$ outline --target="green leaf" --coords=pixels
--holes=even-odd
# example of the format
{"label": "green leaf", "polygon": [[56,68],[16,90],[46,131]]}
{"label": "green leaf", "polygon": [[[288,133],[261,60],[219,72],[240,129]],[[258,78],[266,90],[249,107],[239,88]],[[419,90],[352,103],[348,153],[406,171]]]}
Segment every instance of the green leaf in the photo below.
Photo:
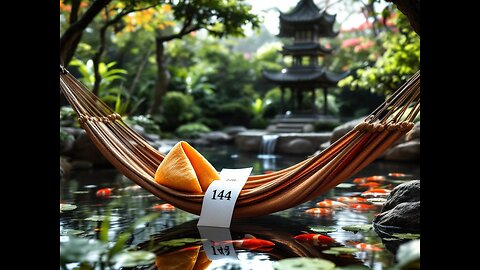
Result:
{"label": "green leaf", "polygon": [[69,211],[73,210],[77,208],[77,206],[72,204],[64,204],[60,203],[60,213],[62,213],[64,211]]}
{"label": "green leaf", "polygon": [[155,253],[139,250],[141,251],[132,251],[124,252],[120,253],[112,258],[112,262],[116,262],[116,267],[134,267],[144,265],[148,265],[154,263],[156,257]]}
{"label": "green leaf", "polygon": [[299,257],[294,258],[290,258],[284,259],[278,261],[273,264],[274,269],[279,270],[297,270],[301,269],[310,270],[332,270],[335,268],[335,264],[333,262],[323,259],[315,258]]}
{"label": "green leaf", "polygon": [[361,251],[360,250],[356,248],[346,247],[333,247],[327,250],[322,251],[322,253],[329,254],[337,255],[344,254],[351,254],[357,252]]}
{"label": "green leaf", "polygon": [[392,236],[400,239],[416,239],[420,238],[420,234],[406,233],[396,233],[392,234]]}
{"label": "green leaf", "polygon": [[355,224],[353,225],[343,226],[342,229],[347,231],[351,231],[355,233],[359,232],[357,231],[362,231],[366,232],[372,229],[372,225],[370,224]]}
{"label": "green leaf", "polygon": [[328,226],[309,226],[310,229],[315,232],[320,233],[325,233],[336,232],[337,230],[336,228]]}

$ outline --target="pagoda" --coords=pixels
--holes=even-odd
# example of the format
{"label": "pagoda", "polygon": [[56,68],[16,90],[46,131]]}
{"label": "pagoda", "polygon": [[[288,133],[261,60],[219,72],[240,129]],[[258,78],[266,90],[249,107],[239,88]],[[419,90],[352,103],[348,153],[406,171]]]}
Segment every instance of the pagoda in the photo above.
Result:
{"label": "pagoda", "polygon": [[336,86],[337,82],[347,76],[349,72],[337,74],[330,71],[318,61],[325,56],[332,54],[332,49],[321,45],[320,38],[334,38],[339,34],[332,29],[335,22],[336,15],[332,15],[317,7],[312,0],[300,0],[294,9],[286,13],[280,12],[279,18],[280,22],[280,29],[278,37],[294,39],[292,44],[284,44],[280,52],[284,58],[289,55],[292,60],[290,66],[285,68],[280,72],[270,72],[263,69],[262,74],[265,79],[279,85],[281,90],[281,108],[280,115],[285,116],[285,103],[284,96],[287,89],[291,90],[290,101],[289,100],[293,115],[319,115],[315,103],[317,89],[323,89],[324,100],[323,115],[328,115],[327,98],[328,88]]}

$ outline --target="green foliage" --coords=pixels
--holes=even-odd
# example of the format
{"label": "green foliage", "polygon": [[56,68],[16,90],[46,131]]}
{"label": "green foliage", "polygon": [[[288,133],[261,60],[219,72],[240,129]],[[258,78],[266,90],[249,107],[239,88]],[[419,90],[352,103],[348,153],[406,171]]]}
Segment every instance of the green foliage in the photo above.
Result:
{"label": "green foliage", "polygon": [[160,134],[161,132],[160,126],[155,122],[151,115],[137,115],[133,116],[130,116],[125,119],[125,122],[130,125],[137,125],[142,126],[147,133],[156,134]]}
{"label": "green foliage", "polygon": [[167,92],[167,93],[164,97],[162,104],[162,109],[163,123],[162,128],[168,131],[172,131],[181,125],[193,121],[197,118],[200,113],[200,109],[194,105],[193,97],[180,92],[175,91]]}
{"label": "green foliage", "polygon": [[419,70],[420,64],[420,38],[415,32],[411,30],[408,20],[403,14],[399,13],[396,19],[396,25],[399,32],[391,31],[387,31],[382,33],[379,38],[379,43],[382,44],[383,52],[378,58],[374,64],[370,66],[365,66],[356,70],[356,72],[339,82],[340,87],[348,86],[352,89],[368,89],[373,92],[387,94],[397,89],[402,84],[412,75]]}
{"label": "green foliage", "polygon": [[189,123],[187,124],[181,125],[181,126],[177,128],[175,132],[179,137],[183,138],[192,139],[200,137],[201,134],[208,132],[212,131],[211,130],[210,128],[201,123]]}
{"label": "green foliage", "polygon": [[[126,80],[122,74],[127,74],[126,70],[118,68],[113,68],[117,63],[114,61],[107,64],[103,62],[99,63],[99,72],[102,77],[102,83],[100,84],[100,88],[99,95],[103,92],[108,90],[113,83],[118,80]],[[90,89],[93,87],[95,80],[93,66],[93,62],[90,58],[86,63],[79,59],[74,58],[71,62],[69,66],[76,67],[81,76],[78,78],[86,87]]]}
{"label": "green foliage", "polygon": [[222,37],[226,35],[237,36],[244,36],[244,31],[241,27],[246,24],[250,24],[252,28],[258,28],[261,20],[254,14],[250,12],[251,6],[244,2],[246,0],[235,0],[231,1],[217,0],[210,0],[208,1],[179,1],[174,5],[172,6],[175,19],[182,21],[188,18],[195,27],[207,29],[212,36]]}
{"label": "green foliage", "polygon": [[73,141],[75,140],[74,136],[67,132],[61,128],[60,129],[60,142],[68,142]]}
{"label": "green foliage", "polygon": [[254,115],[250,107],[245,105],[240,102],[227,102],[229,103],[222,104],[218,107],[216,113],[215,117],[222,122],[225,126],[240,125],[244,126],[248,126]]}
{"label": "green foliage", "polygon": [[80,125],[78,121],[78,118],[74,110],[69,106],[63,106],[61,107],[60,108],[60,122],[61,126],[68,127],[80,127]]}

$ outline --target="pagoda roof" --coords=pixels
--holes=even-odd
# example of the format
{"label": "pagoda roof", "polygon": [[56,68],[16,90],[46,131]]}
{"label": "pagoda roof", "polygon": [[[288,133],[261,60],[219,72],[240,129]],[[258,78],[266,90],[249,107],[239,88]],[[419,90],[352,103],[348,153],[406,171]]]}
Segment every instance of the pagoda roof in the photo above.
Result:
{"label": "pagoda roof", "polygon": [[336,15],[332,15],[328,14],[325,10],[321,11],[321,9],[316,6],[313,0],[300,0],[297,4],[295,8],[289,12],[285,13],[280,11],[280,19],[286,22],[299,23],[311,22],[313,21],[322,20],[327,23],[334,23]]}
{"label": "pagoda roof", "polygon": [[338,35],[339,31],[333,31],[333,27],[336,18],[336,14],[334,15],[327,13],[325,9],[320,9],[314,4],[312,0],[300,0],[295,8],[289,12],[284,13],[280,11],[279,20],[280,18],[280,30],[278,36],[281,37],[294,37],[296,30],[310,29],[317,33],[321,37],[334,37]]}
{"label": "pagoda roof", "polygon": [[303,66],[299,67],[293,67],[286,69],[282,70],[282,72],[272,72],[263,70],[262,73],[263,77],[268,80],[274,82],[278,84],[287,86],[292,85],[296,85],[304,83],[312,84],[318,87],[328,87],[335,86],[338,82],[340,80],[346,77],[351,71],[347,71],[339,74],[332,72],[328,70],[324,67],[308,67]]}
{"label": "pagoda roof", "polygon": [[321,44],[313,42],[309,42],[307,43],[297,43],[289,45],[284,45],[281,52],[282,54],[287,55],[298,54],[308,52],[306,53],[310,53],[322,55],[330,54],[332,53],[332,49],[326,48],[321,45]]}

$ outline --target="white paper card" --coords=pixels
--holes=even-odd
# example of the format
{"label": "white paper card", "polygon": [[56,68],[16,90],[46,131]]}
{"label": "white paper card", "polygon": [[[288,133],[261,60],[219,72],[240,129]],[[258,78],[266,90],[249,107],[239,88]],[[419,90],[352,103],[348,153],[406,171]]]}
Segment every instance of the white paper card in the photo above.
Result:
{"label": "white paper card", "polygon": [[253,168],[236,169],[223,169],[220,173],[220,180],[212,182],[205,193],[204,197],[199,221],[196,226],[206,226],[230,228],[231,220],[235,204],[241,190],[245,184]]}
{"label": "white paper card", "polygon": [[198,228],[201,238],[202,238],[203,248],[207,256],[210,260],[231,259],[238,260],[233,244],[231,237],[230,231],[228,228],[212,227],[207,227],[199,226]]}

